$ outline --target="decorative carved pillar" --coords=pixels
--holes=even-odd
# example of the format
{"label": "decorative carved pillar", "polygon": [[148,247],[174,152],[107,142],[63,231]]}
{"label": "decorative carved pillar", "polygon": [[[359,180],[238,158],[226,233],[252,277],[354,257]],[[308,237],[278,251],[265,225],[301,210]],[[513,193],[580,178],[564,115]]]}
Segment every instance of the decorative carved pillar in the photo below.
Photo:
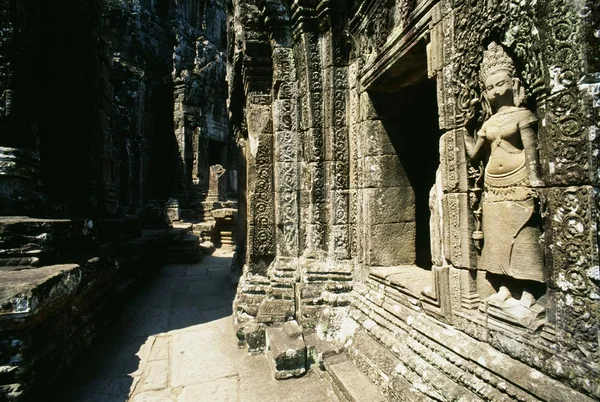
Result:
{"label": "decorative carved pillar", "polygon": [[239,37],[243,53],[243,58],[241,70],[245,95],[245,115],[248,133],[246,158],[247,168],[247,220],[248,224],[247,259],[248,268],[251,273],[266,276],[268,267],[275,257],[276,253],[274,192],[274,130],[272,84],[273,80],[272,49],[266,38],[264,24],[258,8],[252,1],[238,1],[234,6],[235,23],[240,24]]}
{"label": "decorative carved pillar", "polygon": [[319,40],[319,34],[316,30],[316,22],[317,10],[309,5],[305,7],[301,4],[295,3],[293,7],[294,23],[294,31],[298,48],[299,62],[300,69],[299,73],[300,97],[302,114],[301,116],[304,148],[303,173],[302,204],[307,213],[305,217],[304,252],[307,257],[315,257],[322,253],[325,245],[326,209],[326,188],[325,184],[323,110],[323,89],[321,51]]}
{"label": "decorative carved pillar", "polygon": [[275,164],[275,179],[276,187],[275,198],[277,213],[276,219],[278,230],[277,243],[278,247],[277,254],[282,257],[298,257],[299,249],[299,197],[300,183],[298,159],[299,155],[297,101],[295,94],[295,66],[292,48],[277,47],[273,49],[274,71],[274,92],[276,96],[274,103]]}
{"label": "decorative carved pillar", "polygon": [[600,40],[598,36],[600,8],[598,2],[575,2],[563,0],[554,0],[545,3],[540,24],[547,36],[542,54],[546,65],[543,70],[549,72],[547,79],[547,95],[538,100],[538,114],[541,122],[539,133],[544,179],[548,189],[543,192],[547,202],[545,239],[546,251],[546,265],[549,303],[552,307],[548,313],[549,329],[545,331],[550,340],[558,343],[559,353],[566,358],[586,364],[598,364],[600,360],[600,349],[598,340],[600,279],[598,242],[599,174],[599,126],[600,106],[598,102],[600,87],[597,77],[600,66],[598,54]]}
{"label": "decorative carved pillar", "polygon": [[250,249],[251,258],[275,256],[273,195],[274,191],[273,180],[273,141],[271,107],[271,95],[250,94],[246,108],[248,115],[248,132],[251,156],[248,165],[248,193],[249,201],[248,220],[250,224],[249,230],[251,234],[249,251]]}
{"label": "decorative carved pillar", "polygon": [[326,158],[329,208],[328,235],[328,250],[330,255],[337,259],[348,259],[350,255],[349,220],[349,194],[350,180],[347,114],[346,106],[348,94],[348,67],[343,55],[343,46],[331,29],[323,37],[324,71],[324,119],[326,138]]}

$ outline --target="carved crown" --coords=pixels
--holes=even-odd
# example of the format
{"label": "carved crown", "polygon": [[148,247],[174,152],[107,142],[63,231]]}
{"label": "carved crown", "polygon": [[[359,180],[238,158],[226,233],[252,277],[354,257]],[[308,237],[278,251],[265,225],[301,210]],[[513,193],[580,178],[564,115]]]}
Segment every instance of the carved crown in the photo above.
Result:
{"label": "carved crown", "polygon": [[488,50],[484,51],[483,59],[480,71],[480,78],[483,83],[493,74],[502,70],[508,72],[512,77],[515,72],[515,67],[513,62],[509,55],[504,50],[501,46],[493,42],[488,45]]}

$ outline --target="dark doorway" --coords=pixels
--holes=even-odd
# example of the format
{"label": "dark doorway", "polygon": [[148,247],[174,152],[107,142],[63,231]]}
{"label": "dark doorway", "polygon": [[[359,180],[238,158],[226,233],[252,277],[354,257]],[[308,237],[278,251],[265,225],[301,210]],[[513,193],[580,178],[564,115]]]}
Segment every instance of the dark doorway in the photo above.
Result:
{"label": "dark doorway", "polygon": [[209,140],[208,158],[209,162],[209,167],[214,165],[219,164],[226,168],[226,154],[225,156],[226,149],[224,143],[212,140]]}
{"label": "dark doorway", "polygon": [[399,88],[394,92],[380,92],[370,93],[378,113],[382,118],[387,132],[412,188],[414,192],[416,229],[415,237],[416,255],[416,263],[419,267],[430,269],[432,265],[430,242],[430,228],[429,193],[435,182],[437,169],[439,164],[439,141],[440,135],[437,103],[436,82],[426,78],[418,83]]}

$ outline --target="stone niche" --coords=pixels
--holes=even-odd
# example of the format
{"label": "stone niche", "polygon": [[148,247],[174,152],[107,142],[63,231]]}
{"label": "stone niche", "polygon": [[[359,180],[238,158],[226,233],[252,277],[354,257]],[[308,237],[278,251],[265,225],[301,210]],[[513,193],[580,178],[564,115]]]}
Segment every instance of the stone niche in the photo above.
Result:
{"label": "stone niche", "polygon": [[[438,146],[440,134],[438,125],[435,83],[423,75],[418,82],[414,73],[407,85],[398,87],[386,86],[386,91],[368,90],[367,95],[373,103],[376,114],[372,120],[366,120],[363,133],[367,140],[365,152],[365,189],[371,223],[376,225],[371,234],[371,242],[378,245],[373,248],[371,266],[377,266],[409,264],[427,269],[431,268],[432,257],[430,227],[430,193],[434,187],[439,160]],[[393,239],[394,246],[386,253],[387,244],[381,243],[387,238]],[[426,60],[423,46],[422,61]],[[423,70],[416,64],[418,71]],[[396,71],[389,71],[393,76]]]}
{"label": "stone niche", "polygon": [[[412,300],[421,300],[425,309],[446,321],[449,310],[447,286],[449,266],[446,249],[450,249],[447,239],[448,226],[444,219],[444,209],[447,205],[442,183],[445,164],[440,163],[445,153],[443,132],[440,128],[437,83],[435,77],[428,74],[428,49],[426,30],[388,46],[379,56],[371,55],[357,77],[363,90],[360,94],[359,136],[365,142],[358,145],[358,157],[364,180],[359,186],[359,192],[364,192],[363,218],[369,227],[364,231],[366,250],[365,264],[370,267],[368,282],[382,285]],[[366,20],[356,24],[367,24]]]}

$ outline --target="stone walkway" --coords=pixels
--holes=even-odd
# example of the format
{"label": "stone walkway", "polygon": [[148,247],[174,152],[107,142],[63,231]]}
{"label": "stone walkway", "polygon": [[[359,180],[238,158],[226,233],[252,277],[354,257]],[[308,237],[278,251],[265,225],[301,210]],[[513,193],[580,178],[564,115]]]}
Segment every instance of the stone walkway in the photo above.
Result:
{"label": "stone walkway", "polygon": [[231,250],[218,250],[211,256],[205,257],[201,263],[192,265],[169,265],[164,267],[156,280],[146,286],[124,309],[117,326],[108,338],[86,360],[84,367],[78,368],[56,399],[62,401],[130,401],[134,402],[167,401],[187,402],[220,401],[301,401],[305,402],[338,401],[328,381],[322,378],[318,372],[310,372],[302,378],[280,381],[274,379],[266,355],[251,356],[238,348],[233,328],[231,304],[236,290],[230,286],[230,266],[232,255]]}

